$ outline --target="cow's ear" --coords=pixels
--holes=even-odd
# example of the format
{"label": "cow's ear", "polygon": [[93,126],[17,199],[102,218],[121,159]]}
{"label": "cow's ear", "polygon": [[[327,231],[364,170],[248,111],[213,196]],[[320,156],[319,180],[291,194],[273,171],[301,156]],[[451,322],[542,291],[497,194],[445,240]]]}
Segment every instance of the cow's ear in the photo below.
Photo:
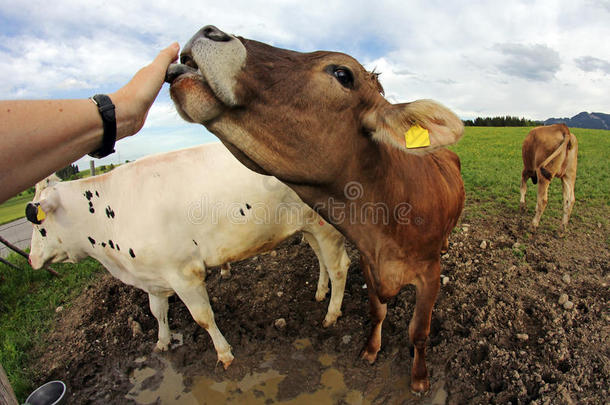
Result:
{"label": "cow's ear", "polygon": [[58,194],[57,192],[53,192],[48,194],[45,198],[39,201],[41,207],[46,213],[50,213],[56,210],[56,209],[59,204],[59,199]]}
{"label": "cow's ear", "polygon": [[37,202],[31,202],[27,204],[25,210],[26,218],[31,222],[38,225],[43,223],[49,213],[53,212],[57,208],[58,200],[57,196],[53,192],[50,196]]}
{"label": "cow's ear", "polygon": [[409,103],[395,104],[385,108],[377,114],[373,137],[379,141],[389,143],[408,153],[426,153],[441,147],[456,143],[463,135],[463,123],[453,112],[444,106],[432,100],[419,100]]}

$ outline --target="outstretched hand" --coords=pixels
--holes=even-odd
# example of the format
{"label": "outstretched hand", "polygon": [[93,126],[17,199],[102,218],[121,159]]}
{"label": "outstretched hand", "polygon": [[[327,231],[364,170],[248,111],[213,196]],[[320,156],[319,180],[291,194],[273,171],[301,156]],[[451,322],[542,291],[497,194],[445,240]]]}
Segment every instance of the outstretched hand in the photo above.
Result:
{"label": "outstretched hand", "polygon": [[117,134],[117,139],[137,133],[143,126],[149,110],[163,85],[165,76],[168,66],[178,58],[178,53],[180,48],[178,43],[176,42],[159,52],[156,58],[148,65],[139,70],[127,84],[115,92],[109,95],[116,107],[117,123],[124,122],[125,126],[119,126]]}
{"label": "outstretched hand", "polygon": [[[0,172],[0,203],[19,192],[29,187],[50,174],[75,161],[84,155],[100,148],[104,134],[102,119],[96,106],[89,99],[68,99],[66,100],[16,100],[0,101]],[[174,43],[161,51],[151,63],[138,71],[128,83],[117,91],[109,95],[115,106],[115,114],[117,127],[116,140],[135,134],[143,127],[148,111],[163,85],[167,67],[178,58],[179,47],[178,43]]]}

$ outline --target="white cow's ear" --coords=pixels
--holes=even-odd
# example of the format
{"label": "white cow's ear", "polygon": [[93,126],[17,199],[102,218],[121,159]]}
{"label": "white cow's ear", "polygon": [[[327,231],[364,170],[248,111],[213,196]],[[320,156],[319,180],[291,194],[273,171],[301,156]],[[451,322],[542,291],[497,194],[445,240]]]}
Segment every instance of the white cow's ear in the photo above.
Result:
{"label": "white cow's ear", "polygon": [[379,141],[388,143],[408,153],[426,153],[441,147],[456,143],[463,135],[463,123],[453,112],[444,106],[432,100],[419,100],[409,103],[391,105],[377,114],[375,128],[372,133],[374,138]]}
{"label": "white cow's ear", "polygon": [[57,207],[59,203],[59,199],[57,193],[50,193],[47,197],[39,201],[40,205],[40,206],[45,212],[46,213],[50,213],[54,211]]}
{"label": "white cow's ear", "polygon": [[43,223],[49,213],[53,212],[57,207],[59,201],[56,193],[51,193],[48,197],[37,202],[31,202],[27,204],[25,210],[26,218],[31,222],[38,225]]}

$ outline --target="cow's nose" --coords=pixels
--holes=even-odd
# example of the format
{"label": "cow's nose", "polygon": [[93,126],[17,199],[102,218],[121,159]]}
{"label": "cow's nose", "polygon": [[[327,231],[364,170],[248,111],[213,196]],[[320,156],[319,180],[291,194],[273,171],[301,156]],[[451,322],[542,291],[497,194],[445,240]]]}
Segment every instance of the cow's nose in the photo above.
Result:
{"label": "cow's nose", "polygon": [[199,39],[204,38],[208,39],[215,42],[228,42],[233,38],[216,27],[212,25],[207,25],[198,31],[184,46],[180,55],[180,62],[193,68],[196,69],[198,68],[193,58],[192,51],[193,44]]}
{"label": "cow's nose", "polygon": [[212,25],[208,25],[203,27],[196,36],[200,35],[211,40],[218,42],[226,42],[231,40],[231,37],[216,27]]}
{"label": "cow's nose", "polygon": [[181,53],[181,60],[185,55],[190,57],[192,45],[199,39],[203,38],[211,40],[215,42],[228,42],[233,38],[228,35],[216,27],[212,25],[207,25],[199,30],[185,45]]}

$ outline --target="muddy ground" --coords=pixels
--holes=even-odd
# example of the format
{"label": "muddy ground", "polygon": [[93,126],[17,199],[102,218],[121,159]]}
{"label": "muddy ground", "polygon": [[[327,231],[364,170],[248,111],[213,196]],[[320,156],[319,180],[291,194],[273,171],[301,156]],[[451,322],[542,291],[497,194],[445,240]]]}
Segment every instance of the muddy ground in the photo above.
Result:
{"label": "muddy ground", "polygon": [[[427,355],[432,385],[444,393],[431,399],[432,393],[418,399],[408,394],[411,359],[406,328],[414,306],[414,288],[406,288],[391,302],[384,326],[382,348],[376,363],[371,366],[357,359],[370,325],[366,292],[355,249],[348,245],[351,263],[343,305],[343,315],[335,326],[325,330],[321,325],[328,302],[314,301],[319,264],[309,246],[296,235],[274,249],[277,254],[266,254],[234,264],[230,280],[221,279],[218,268],[208,271],[208,289],[219,328],[232,346],[236,360],[226,372],[218,362],[208,334],[194,323],[183,303],[170,297],[170,327],[184,335],[184,344],[164,354],[150,354],[157,337],[157,323],[149,311],[147,295],[105,274],[61,314],[56,330],[49,336],[50,348],[42,353],[38,366],[40,383],[56,378],[65,381],[69,388],[69,403],[80,404],[135,403],[124,396],[134,387],[129,377],[141,367],[161,367],[162,358],[183,376],[205,376],[216,381],[237,381],[259,369],[270,358],[274,369],[284,376],[273,399],[267,399],[267,403],[286,401],[320,388],[321,374],[330,367],[342,373],[346,389],[361,393],[365,403],[386,404],[444,402],[451,404],[608,404],[610,377],[610,261],[607,224],[579,224],[563,239],[548,227],[531,238],[524,232],[531,215],[464,219],[452,236],[449,254],[442,259],[442,272],[445,277],[434,311]],[[348,396],[335,395],[330,403],[354,403]],[[140,323],[143,332],[134,336],[129,317]],[[573,305],[569,310],[557,302],[564,293]],[[333,353],[332,362],[319,362],[320,353]],[[274,320],[285,317],[286,328],[274,328]],[[146,380],[149,387],[160,384],[159,377]],[[544,216],[543,223],[558,224],[556,220]],[[295,342],[308,342],[297,350]],[[194,380],[186,378],[186,391]]]}

